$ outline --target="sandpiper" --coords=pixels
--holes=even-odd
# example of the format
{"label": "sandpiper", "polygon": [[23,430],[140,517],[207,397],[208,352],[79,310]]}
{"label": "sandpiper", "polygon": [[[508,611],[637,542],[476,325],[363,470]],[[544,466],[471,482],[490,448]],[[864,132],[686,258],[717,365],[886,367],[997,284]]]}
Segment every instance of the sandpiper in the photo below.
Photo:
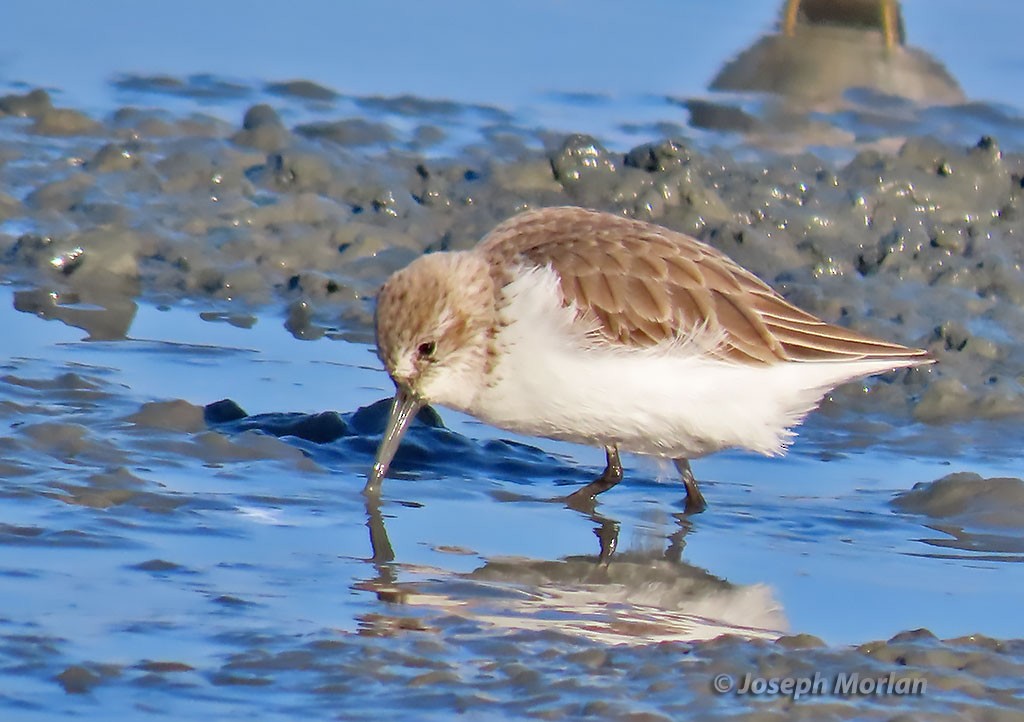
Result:
{"label": "sandpiper", "polygon": [[376,496],[404,432],[421,407],[429,403],[455,408],[508,431],[604,447],[608,463],[602,475],[570,496],[569,501],[591,500],[623,479],[618,449],[674,460],[686,487],[688,511],[706,506],[688,460],[727,448],[742,448],[772,456],[784,452],[794,427],[835,386],[857,378],[932,361],[926,352],[870,337],[828,323],[792,305],[762,281],[717,250],[689,236],[650,223],[576,207],[554,207],[524,212],[498,225],[471,251],[429,253],[389,277],[379,293],[376,314],[377,353],[398,389],[364,492]]}

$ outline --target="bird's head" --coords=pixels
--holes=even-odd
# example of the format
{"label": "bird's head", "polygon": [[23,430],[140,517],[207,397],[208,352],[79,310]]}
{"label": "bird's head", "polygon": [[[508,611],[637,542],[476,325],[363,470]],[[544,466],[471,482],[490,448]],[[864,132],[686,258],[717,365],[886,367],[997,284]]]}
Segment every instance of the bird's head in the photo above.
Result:
{"label": "bird's head", "polygon": [[408,425],[424,404],[435,403],[461,410],[469,409],[477,392],[485,381],[493,350],[493,340],[496,327],[494,283],[485,261],[471,252],[429,254],[389,277],[378,295],[375,318],[377,353],[396,386],[396,394],[389,419],[367,485],[367,492],[376,492]]}

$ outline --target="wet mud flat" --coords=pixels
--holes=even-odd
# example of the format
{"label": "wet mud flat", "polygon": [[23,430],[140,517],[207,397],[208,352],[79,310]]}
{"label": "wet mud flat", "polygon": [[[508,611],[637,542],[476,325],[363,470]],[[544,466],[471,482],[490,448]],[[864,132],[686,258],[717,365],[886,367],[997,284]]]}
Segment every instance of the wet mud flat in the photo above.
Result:
{"label": "wet mud flat", "polygon": [[[915,136],[852,150],[840,161],[806,153],[732,153],[691,142],[683,133],[613,150],[594,137],[533,131],[499,112],[413,99],[364,99],[358,119],[287,123],[288,106],[317,87],[298,83],[228,120],[127,106],[97,119],[34,89],[0,98],[0,258],[7,352],[0,375],[0,412],[7,424],[0,480],[0,706],[18,719],[190,717],[448,718],[773,719],[1014,718],[1022,709],[1021,555],[1024,551],[1024,482],[1019,478],[1024,280],[1020,242],[1024,156],[986,135],[966,144]],[[812,418],[787,460],[764,460],[728,454],[695,463],[712,507],[704,515],[684,515],[679,488],[642,464],[588,516],[549,501],[598,472],[600,459],[574,447],[510,436],[441,410],[416,422],[378,506],[359,494],[379,434],[389,385],[371,353],[373,293],[385,276],[425,251],[469,247],[493,225],[522,208],[580,204],[647,219],[693,234],[728,253],[809,311],[865,332],[929,349],[939,363],[839,389]],[[470,121],[481,139],[452,154],[432,153],[429,141]],[[826,683],[801,697],[766,686],[816,677]],[[619,535],[619,550],[607,567],[596,563],[600,536]],[[164,83],[178,94],[209,79]]]}

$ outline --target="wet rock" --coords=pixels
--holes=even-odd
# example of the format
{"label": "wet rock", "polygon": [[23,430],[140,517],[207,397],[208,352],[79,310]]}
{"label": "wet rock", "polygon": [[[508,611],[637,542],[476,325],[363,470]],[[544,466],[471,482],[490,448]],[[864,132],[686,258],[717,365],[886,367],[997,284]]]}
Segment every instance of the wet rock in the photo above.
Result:
{"label": "wet rock", "polygon": [[95,133],[100,130],[100,125],[83,113],[76,110],[64,108],[48,108],[40,111],[35,117],[35,121],[31,127],[31,131],[42,135],[61,136],[83,135]]}
{"label": "wet rock", "polygon": [[947,640],[952,644],[956,644],[984,649],[1000,653],[1005,653],[1009,651],[1006,643],[1000,640],[981,634],[972,634],[963,637]]}
{"label": "wet rock", "polygon": [[255,156],[232,147],[220,140],[196,140],[178,144],[174,150],[155,163],[154,167],[163,179],[163,191],[170,194],[203,191],[217,197],[231,190],[248,190],[248,184],[245,172],[253,163]]}
{"label": "wet rock", "polygon": [[125,420],[134,424],[138,427],[148,429],[159,429],[191,433],[205,429],[204,408],[194,405],[183,400],[149,402],[142,405],[139,411],[126,417]]}
{"label": "wet rock", "polygon": [[224,399],[219,401],[211,403],[204,407],[204,419],[209,424],[216,424],[229,422],[244,418],[248,415],[236,402],[230,399]]}
{"label": "wet rock", "polygon": [[250,87],[207,73],[198,73],[183,78],[166,75],[151,75],[125,74],[114,80],[114,86],[120,90],[195,98],[220,99],[241,99],[249,95],[251,91]]}
{"label": "wet rock", "polygon": [[358,299],[358,294],[350,287],[341,283],[334,277],[315,271],[309,271],[292,276],[288,282],[289,288],[305,297],[317,301],[326,301],[342,299],[353,301]]}
{"label": "wet rock", "polygon": [[46,450],[55,456],[67,458],[78,456],[89,450],[90,446],[87,428],[81,425],[56,422],[43,422],[22,427],[21,432],[33,441],[40,448]]}
{"label": "wet rock", "polygon": [[34,190],[26,197],[25,201],[28,206],[43,212],[50,211],[61,213],[67,213],[76,206],[84,203],[88,191],[94,186],[95,182],[91,176],[83,174],[75,174],[68,177],[41,185]]}
{"label": "wet rock", "polygon": [[129,567],[137,570],[158,574],[183,572],[185,568],[176,563],[160,559],[151,559]]}
{"label": "wet rock", "polygon": [[182,662],[157,660],[143,660],[134,667],[144,671],[162,674],[194,671],[195,668],[191,665]]}
{"label": "wet rock", "polygon": [[63,687],[65,692],[69,694],[84,694],[89,692],[103,680],[99,675],[82,665],[73,665],[68,667],[56,677],[56,681]]}
{"label": "wet rock", "polygon": [[722,131],[740,133],[751,133],[763,129],[764,123],[756,117],[740,108],[720,103],[711,102],[701,99],[687,99],[684,104],[690,115],[690,122],[694,127]]}
{"label": "wet rock", "polygon": [[418,253],[423,250],[423,243],[403,233],[386,228],[357,221],[346,223],[331,234],[331,244],[335,247],[343,262],[350,263],[358,259],[376,256],[382,252],[403,249]]}
{"label": "wet rock", "polygon": [[0,97],[0,113],[11,115],[36,118],[53,107],[51,99],[47,91],[37,88],[22,94],[11,94]]}
{"label": "wet rock", "polygon": [[246,687],[260,687],[272,685],[274,683],[273,679],[260,677],[246,676],[227,674],[216,674],[211,676],[210,680],[214,685],[221,686]]}
{"label": "wet rock", "polygon": [[694,164],[696,155],[683,142],[672,139],[640,145],[634,148],[625,155],[624,164],[649,172],[665,173]]}
{"label": "wet rock", "polygon": [[272,94],[288,97],[324,102],[336,100],[339,96],[335,91],[309,80],[295,80],[268,84],[265,90]]}
{"label": "wet rock", "polygon": [[152,237],[135,233],[127,228],[90,230],[73,236],[68,240],[74,243],[76,248],[82,248],[79,266],[75,271],[75,282],[84,285],[90,276],[95,276],[103,282],[113,276],[136,278],[139,273],[139,257],[151,255],[156,247]]}
{"label": "wet rock", "polygon": [[[413,95],[406,94],[395,96],[374,96],[357,98],[356,102],[358,106],[370,111],[383,112],[406,116],[453,116],[465,111],[465,106],[454,101],[425,98]],[[501,111],[494,109],[489,109],[489,111],[500,115]]]}
{"label": "wet rock", "polygon": [[718,193],[705,182],[702,171],[695,166],[686,166],[661,173],[653,182],[653,188],[648,194],[651,200],[648,204],[649,212],[649,219],[654,220],[671,213],[673,218],[679,218],[677,229],[698,236],[707,226],[728,221],[732,215]]}
{"label": "wet rock", "polygon": [[251,167],[246,174],[257,183],[262,184],[280,192],[300,192],[304,191],[325,192],[335,179],[333,171],[326,159],[319,155],[305,152],[288,151],[269,155],[262,165]]}
{"label": "wet rock", "polygon": [[[88,334],[88,340],[116,340],[125,338],[137,312],[137,304],[118,293],[121,284],[106,284],[102,293],[74,293],[56,294],[46,289],[35,289],[16,292],[14,298],[14,310],[35,315],[48,320],[57,320],[71,326],[85,330]],[[61,265],[68,265],[63,259]]]}
{"label": "wet rock", "polygon": [[272,106],[265,104],[259,104],[250,107],[245,113],[243,119],[243,130],[252,130],[266,126],[283,128],[283,124],[277,112]]}
{"label": "wet rock", "polygon": [[962,351],[966,348],[970,335],[965,326],[960,321],[947,321],[936,328],[933,335],[936,341],[940,342],[944,350],[957,352]]}
{"label": "wet rock", "polygon": [[314,311],[312,306],[308,301],[298,300],[289,304],[287,317],[284,326],[294,337],[300,340],[315,340],[321,338],[327,330],[313,322]]}
{"label": "wet rock", "polygon": [[139,146],[133,143],[111,143],[103,146],[84,166],[86,170],[99,173],[129,171],[137,168],[142,162]]}
{"label": "wet rock", "polygon": [[89,429],[82,424],[53,421],[45,421],[20,427],[19,432],[33,448],[58,460],[67,462],[71,461],[92,462],[107,465],[121,465],[125,463],[125,453],[109,442],[90,433]]}
{"label": "wet rock", "polygon": [[467,180],[476,180],[479,175],[470,169],[454,165],[443,167],[432,166],[421,162],[415,169],[418,183],[415,183],[412,195],[417,203],[438,210],[465,203],[472,196],[461,187]]}
{"label": "wet rock", "polygon": [[[0,191],[0,220],[2,220],[23,214],[22,213],[21,203],[14,197]],[[1,248],[3,243],[0,243]]]}
{"label": "wet rock", "polygon": [[[272,203],[249,209],[242,216],[246,227],[243,232],[248,234],[251,228],[264,228],[271,227],[283,236],[287,234],[286,228],[294,227],[305,233],[320,237],[324,236],[321,227],[328,228],[341,224],[349,220],[351,216],[350,211],[335,201],[310,192],[295,192]],[[244,259],[246,250],[251,253],[252,239],[247,244],[244,234],[238,247],[243,252],[236,256],[238,260]],[[296,239],[286,239],[287,243],[299,240]],[[237,247],[228,245],[229,250]]]}
{"label": "wet rock", "polygon": [[96,382],[78,373],[69,372],[60,374],[52,378],[37,379],[33,378],[24,378],[12,375],[6,375],[0,378],[0,382],[43,391],[70,391],[94,393],[99,392],[102,387]]}
{"label": "wet rock", "polygon": [[554,177],[571,196],[586,205],[588,199],[608,198],[614,194],[618,179],[616,161],[608,151],[594,138],[584,135],[573,135],[566,139],[559,150],[551,155],[550,160]]}
{"label": "wet rock", "polygon": [[784,635],[776,640],[776,644],[786,649],[812,649],[825,647],[825,643],[819,638],[813,635],[807,634]]}
{"label": "wet rock", "polygon": [[97,488],[124,489],[136,489],[146,485],[147,482],[135,475],[128,468],[121,466],[117,466],[89,476],[88,481],[90,485]]}
{"label": "wet rock", "polygon": [[906,642],[916,642],[921,641],[930,642],[934,642],[938,640],[935,634],[929,630],[924,628],[918,628],[920,629],[908,630],[898,633],[889,639],[889,644],[896,644]]}
{"label": "wet rock", "polygon": [[1024,526],[1024,481],[1017,478],[983,478],[977,474],[962,472],[952,474],[932,482],[919,482],[909,491],[899,494],[892,502],[894,507],[902,511],[921,514],[937,519],[951,520],[963,525],[1008,528],[1018,529]]}
{"label": "wet rock", "polygon": [[162,138],[177,134],[179,130],[175,123],[169,120],[167,116],[159,111],[128,106],[120,108],[113,113],[108,124],[122,137],[134,142],[144,138]]}
{"label": "wet rock", "polygon": [[[383,399],[368,406],[362,407],[352,414],[349,420],[354,430],[360,434],[378,435],[383,432],[391,407],[391,399]],[[413,423],[423,424],[431,428],[445,428],[442,419],[436,410],[429,406],[424,406],[417,415]]]}
{"label": "wet rock", "polygon": [[947,353],[963,353],[975,356],[986,361],[993,361],[1002,357],[1004,353],[1000,346],[990,339],[971,333],[960,321],[948,321],[935,328],[933,335],[933,342],[928,346]]}
{"label": "wet rock", "polygon": [[400,218],[416,215],[419,211],[419,207],[413,195],[404,187],[395,187],[371,183],[367,183],[346,189],[345,199],[352,204],[354,213],[369,213],[394,218]]}
{"label": "wet rock", "polygon": [[440,144],[446,140],[448,136],[444,129],[434,125],[421,125],[416,127],[413,132],[410,145],[414,149],[421,150],[433,147]]}
{"label": "wet rock", "polygon": [[213,323],[225,323],[236,328],[246,329],[250,329],[254,327],[259,320],[254,314],[241,314],[225,312],[202,312],[198,315],[202,320]]}
{"label": "wet rock", "polygon": [[567,661],[573,664],[592,669],[596,669],[606,665],[609,661],[609,655],[607,650],[599,649],[590,649],[571,654],[566,657]]}
{"label": "wet rock", "polygon": [[291,436],[319,444],[326,444],[351,434],[348,424],[334,411],[310,415],[300,414],[265,414],[249,417],[236,426],[241,429],[257,429],[279,437]]}
{"label": "wet rock", "polygon": [[270,294],[266,284],[266,274],[254,264],[244,263],[231,268],[222,275],[220,287],[214,295],[225,300],[232,301],[243,300],[249,304],[256,305],[264,304],[270,300]]}
{"label": "wet rock", "polygon": [[192,442],[188,448],[189,455],[209,463],[226,463],[251,460],[264,459],[285,461],[304,466],[304,458],[301,450],[270,436],[252,431],[246,431],[230,438],[224,434],[210,431],[199,433],[192,437]]}
{"label": "wet rock", "polygon": [[296,133],[310,139],[325,140],[344,146],[361,146],[385,144],[395,140],[394,132],[386,124],[369,121],[359,118],[353,118],[330,122],[320,122],[301,125],[295,128]]}
{"label": "wet rock", "polygon": [[115,79],[112,84],[117,88],[122,90],[174,94],[179,92],[185,87],[185,83],[182,79],[166,75],[151,75],[125,74]]}
{"label": "wet rock", "polygon": [[231,139],[236,144],[257,149],[266,153],[274,153],[286,148],[290,140],[290,134],[275,110],[267,104],[254,105],[246,111],[243,120],[242,129],[233,135]]}
{"label": "wet rock", "polygon": [[954,378],[942,378],[931,384],[925,391],[920,400],[914,408],[914,419],[927,423],[937,424],[971,417],[976,397],[962,381]]}
{"label": "wet rock", "polygon": [[493,179],[501,188],[517,194],[524,194],[538,192],[544,192],[552,194],[561,192],[562,186],[555,177],[554,170],[551,163],[540,159],[531,159],[497,166],[493,171]]}
{"label": "wet rock", "polygon": [[407,684],[411,687],[432,687],[436,685],[458,685],[461,681],[459,675],[452,671],[442,670],[434,670],[415,676],[408,680]]}
{"label": "wet rock", "polygon": [[82,485],[65,482],[56,482],[51,485],[56,491],[46,495],[71,505],[102,510],[120,507],[135,507],[151,513],[168,514],[187,503],[183,497],[143,491],[137,489],[105,485],[102,479],[98,485]]}

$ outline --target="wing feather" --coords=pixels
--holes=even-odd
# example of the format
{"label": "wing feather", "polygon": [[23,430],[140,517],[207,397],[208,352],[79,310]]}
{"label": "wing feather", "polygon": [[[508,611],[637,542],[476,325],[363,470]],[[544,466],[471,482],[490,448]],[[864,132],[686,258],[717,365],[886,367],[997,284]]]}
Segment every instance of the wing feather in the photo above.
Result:
{"label": "wing feather", "polygon": [[[595,334],[607,344],[646,347],[683,340],[701,332],[719,340],[709,352],[741,363],[773,363],[781,361],[830,361],[891,358],[896,366],[928,361],[926,352],[869,337],[828,323],[790,304],[767,284],[717,250],[689,236],[637,220],[575,207],[557,207],[525,212],[497,226],[478,246],[495,268],[507,270],[520,265],[551,268],[558,274],[564,305],[575,307],[583,323],[596,324]],[[509,279],[499,279],[499,287]]]}

